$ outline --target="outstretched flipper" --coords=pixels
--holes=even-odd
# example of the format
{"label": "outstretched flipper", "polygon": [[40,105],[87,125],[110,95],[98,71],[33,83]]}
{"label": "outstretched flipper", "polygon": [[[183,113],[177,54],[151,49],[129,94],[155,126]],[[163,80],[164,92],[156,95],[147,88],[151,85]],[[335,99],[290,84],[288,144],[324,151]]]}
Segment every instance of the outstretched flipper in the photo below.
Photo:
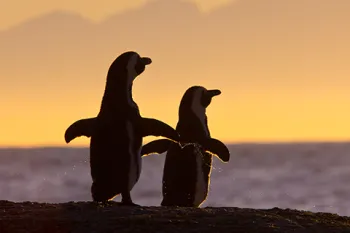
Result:
{"label": "outstretched flipper", "polygon": [[202,144],[203,148],[204,146],[205,151],[216,156],[223,162],[228,162],[230,158],[230,153],[228,149],[225,144],[218,140],[213,138],[210,138],[206,140]]}
{"label": "outstretched flipper", "polygon": [[87,119],[82,119],[75,122],[68,127],[65,133],[65,139],[66,143],[68,143],[77,137],[83,136],[90,137],[91,137],[93,129],[95,124],[96,118],[85,118]]}
{"label": "outstretched flipper", "polygon": [[173,142],[167,139],[160,139],[151,142],[143,146],[141,150],[141,156],[147,156],[150,154],[160,154],[166,152],[169,148],[171,144]]}
{"label": "outstretched flipper", "polygon": [[143,137],[148,136],[162,136],[167,138],[177,143],[180,139],[179,135],[176,131],[175,129],[163,122],[155,119],[149,118],[142,118],[141,121],[141,133]]}

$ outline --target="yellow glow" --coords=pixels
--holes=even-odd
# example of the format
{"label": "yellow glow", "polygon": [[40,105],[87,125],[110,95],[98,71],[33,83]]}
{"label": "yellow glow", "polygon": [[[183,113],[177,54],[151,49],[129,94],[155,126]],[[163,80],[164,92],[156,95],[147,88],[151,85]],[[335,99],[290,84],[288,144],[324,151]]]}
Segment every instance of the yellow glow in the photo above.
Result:
{"label": "yellow glow", "polygon": [[[212,136],[227,142],[270,141],[333,141],[349,139],[350,124],[343,124],[350,119],[350,111],[344,111],[348,103],[340,97],[337,104],[323,99],[318,100],[310,99],[304,99],[302,103],[295,101],[279,99],[275,96],[268,97],[261,101],[262,96],[253,96],[248,99],[243,95],[236,94],[232,101],[224,101],[224,93],[214,100],[207,110],[208,121]],[[4,133],[0,134],[0,141],[2,145],[11,146],[20,145],[24,146],[39,145],[64,145],[64,131],[72,122],[78,119],[93,116],[98,108],[99,101],[91,101],[87,109],[91,110],[80,111],[73,106],[57,107],[56,111],[49,107],[52,103],[38,103],[32,108],[32,112],[27,111],[26,116],[22,117],[22,111],[10,116],[1,117],[1,128]],[[153,116],[175,127],[177,120],[177,102],[156,101],[156,105],[151,101],[147,104],[142,105],[143,115],[148,117]],[[88,145],[89,140],[82,137],[72,141],[70,145],[75,146]],[[162,106],[171,105],[172,111],[161,112]],[[54,111],[53,113],[42,110],[42,108]],[[231,107],[225,106],[231,103]]]}

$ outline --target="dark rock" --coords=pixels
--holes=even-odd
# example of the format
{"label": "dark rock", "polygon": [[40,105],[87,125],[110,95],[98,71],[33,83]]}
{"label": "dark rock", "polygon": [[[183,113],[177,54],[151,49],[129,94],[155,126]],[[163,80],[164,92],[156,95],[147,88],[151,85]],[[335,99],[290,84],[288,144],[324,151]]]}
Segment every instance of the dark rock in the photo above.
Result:
{"label": "dark rock", "polygon": [[29,233],[64,233],[68,232],[77,233],[101,232],[105,233],[114,232],[122,233],[127,232],[158,233],[186,233],[190,232],[207,233],[211,232],[216,233],[268,233],[272,232],[285,233],[350,233],[350,217],[344,217],[334,214],[303,211],[276,208],[263,210],[259,209],[230,208],[226,207],[214,208],[210,207],[204,208],[175,208],[153,207],[133,207],[119,206],[117,202],[112,202],[106,205],[100,205],[90,202],[73,202],[58,204],[27,202],[17,203],[6,201],[0,201],[0,233],[18,233],[22,232]]}

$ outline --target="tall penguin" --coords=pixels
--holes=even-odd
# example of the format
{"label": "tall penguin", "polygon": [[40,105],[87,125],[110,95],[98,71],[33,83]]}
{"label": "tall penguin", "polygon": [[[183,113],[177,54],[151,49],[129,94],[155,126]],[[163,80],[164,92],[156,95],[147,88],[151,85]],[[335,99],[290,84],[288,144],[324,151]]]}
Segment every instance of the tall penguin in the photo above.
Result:
{"label": "tall penguin", "polygon": [[176,129],[180,136],[180,141],[185,143],[184,147],[180,144],[167,140],[157,140],[144,145],[141,152],[143,156],[153,153],[163,153],[167,150],[163,174],[163,184],[162,188],[163,198],[161,205],[166,206],[199,207],[206,199],[208,192],[212,162],[212,155],[215,155],[224,162],[229,162],[230,154],[228,148],[219,140],[211,138],[207,123],[206,109],[209,105],[213,97],[222,93],[218,90],[208,90],[200,86],[193,86],[186,91],[181,101],[179,109],[179,118]]}
{"label": "tall penguin", "polygon": [[141,154],[142,138],[149,135],[156,136],[163,136],[175,141],[179,139],[178,133],[170,126],[162,122],[155,119],[141,117],[137,104],[133,101],[132,94],[132,86],[134,79],[144,71],[146,66],[152,62],[150,58],[142,57],[136,52],[130,51],[122,54],[114,60],[110,67],[108,72],[106,85],[99,113],[97,117],[78,120],[68,127],[65,133],[65,139],[67,143],[78,137],[82,136],[91,137],[90,142],[90,162],[92,181],[91,191],[93,200],[99,202],[105,202],[120,194],[122,195],[122,205],[135,205],[131,198],[130,192],[139,179],[141,168]]}

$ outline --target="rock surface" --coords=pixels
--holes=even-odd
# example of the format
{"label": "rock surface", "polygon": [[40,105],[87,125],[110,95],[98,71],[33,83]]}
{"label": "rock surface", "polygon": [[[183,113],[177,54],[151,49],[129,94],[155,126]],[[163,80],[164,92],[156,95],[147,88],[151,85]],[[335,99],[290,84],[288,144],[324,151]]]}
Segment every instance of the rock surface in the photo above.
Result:
{"label": "rock surface", "polygon": [[343,217],[335,214],[323,213],[315,213],[303,211],[276,208],[263,210],[228,207],[212,208],[176,208],[154,207],[130,207],[120,206],[115,202],[110,203],[107,207],[90,202],[73,202],[57,204],[26,202],[18,203],[6,201],[0,201],[0,233],[29,233],[34,232],[61,233],[72,232],[76,233],[101,232],[105,233],[114,232],[122,233],[126,232],[159,233],[169,233],[178,232],[183,233],[192,232],[205,233],[209,232],[218,233],[265,233],[270,232],[287,233],[291,232],[304,233],[328,233],[339,232],[350,233],[350,217]]}

